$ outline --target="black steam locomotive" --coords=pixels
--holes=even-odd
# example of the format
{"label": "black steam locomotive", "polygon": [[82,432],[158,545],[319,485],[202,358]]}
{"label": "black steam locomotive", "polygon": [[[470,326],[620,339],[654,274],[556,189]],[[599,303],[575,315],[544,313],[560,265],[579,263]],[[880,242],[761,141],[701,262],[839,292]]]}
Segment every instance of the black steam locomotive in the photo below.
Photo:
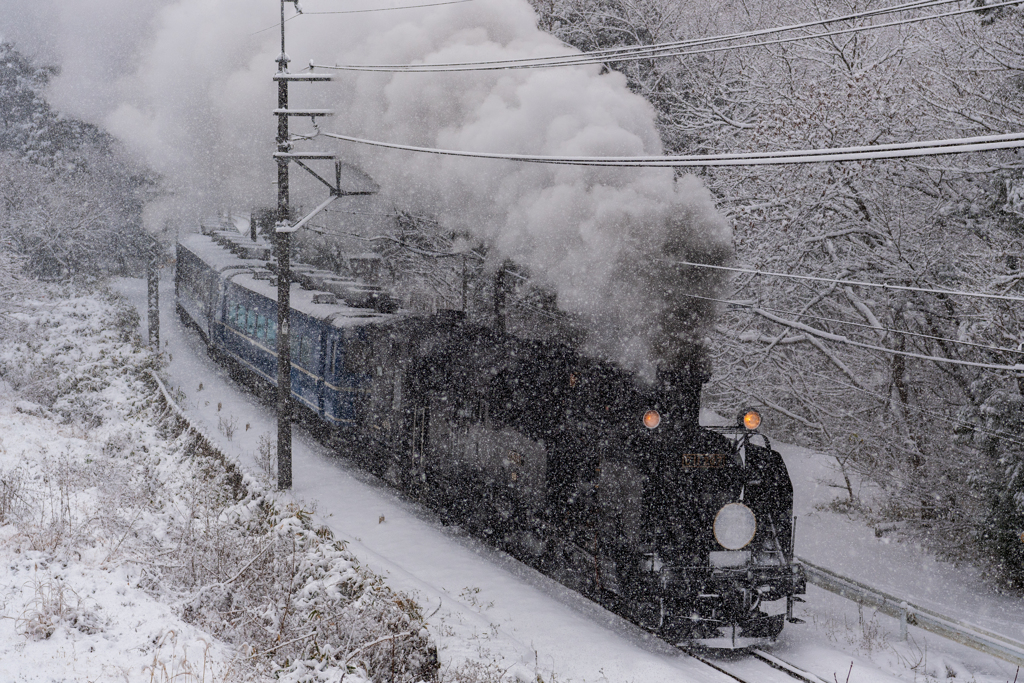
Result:
{"label": "black steam locomotive", "polygon": [[[800,567],[793,561],[793,489],[782,458],[756,430],[761,418],[753,411],[744,412],[735,426],[708,429],[698,424],[701,388],[709,373],[699,358],[646,387],[615,366],[587,358],[566,344],[518,338],[493,325],[471,324],[456,310],[429,315],[394,313],[386,295],[329,273],[298,267],[292,295],[292,393],[307,418],[338,438],[362,465],[433,509],[445,523],[454,523],[670,642],[732,648],[761,644],[777,636],[806,586]],[[211,231],[179,242],[176,275],[177,306],[184,320],[198,328],[211,348],[269,391],[276,379],[276,287],[266,261],[270,250],[227,231]]]}

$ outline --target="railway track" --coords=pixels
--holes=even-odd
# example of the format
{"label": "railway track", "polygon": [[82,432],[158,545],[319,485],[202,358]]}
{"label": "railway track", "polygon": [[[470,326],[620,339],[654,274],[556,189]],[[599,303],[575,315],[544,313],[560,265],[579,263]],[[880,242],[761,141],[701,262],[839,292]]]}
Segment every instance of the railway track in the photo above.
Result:
{"label": "railway track", "polygon": [[753,657],[780,671],[781,671],[798,680],[808,681],[810,683],[828,683],[814,674],[801,669],[772,655],[761,650],[756,649],[750,652]]}
{"label": "railway track", "polygon": [[[747,652],[749,657],[735,660],[717,659],[709,658],[706,654],[690,649],[683,649],[688,655],[731,679],[740,683],[761,683],[774,680],[795,680],[807,683],[829,683],[815,674],[802,669],[773,655],[758,649],[754,649]],[[759,662],[773,670],[771,676],[765,676],[766,672],[761,666],[751,666],[752,660]],[[774,672],[781,672],[783,676]]]}

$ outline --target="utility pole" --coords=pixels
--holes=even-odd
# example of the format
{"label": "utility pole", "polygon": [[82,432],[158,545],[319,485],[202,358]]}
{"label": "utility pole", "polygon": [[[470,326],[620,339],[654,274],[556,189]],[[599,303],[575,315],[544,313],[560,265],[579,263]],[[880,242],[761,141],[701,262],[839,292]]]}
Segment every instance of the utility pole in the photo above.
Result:
{"label": "utility pole", "polygon": [[[281,491],[292,487],[291,378],[290,342],[289,335],[290,309],[290,232],[275,231],[277,263],[278,308],[277,312],[278,392],[276,405],[278,428],[277,455],[278,465],[278,486]],[[287,78],[278,79],[278,110],[286,112],[278,115],[277,149],[280,154],[287,154],[292,146],[289,137],[288,99],[289,91]],[[289,160],[282,156],[277,158],[278,170],[278,204],[277,227],[288,226],[290,221],[289,174]],[[298,0],[281,0],[281,53],[277,60],[279,75],[287,74],[289,60],[285,47],[285,2]]]}
{"label": "utility pole", "polygon": [[[278,202],[275,232],[275,248],[277,260],[278,313],[277,318],[278,383],[276,404],[278,427],[277,454],[279,490],[291,489],[292,482],[291,375],[290,338],[290,236],[339,197],[374,194],[379,189],[375,182],[359,170],[336,161],[334,182],[328,182],[303,162],[313,160],[334,160],[335,154],[322,152],[294,152],[289,130],[289,116],[307,116],[314,121],[318,117],[331,116],[333,112],[323,109],[298,109],[289,107],[289,83],[293,81],[302,82],[323,82],[332,80],[331,75],[308,72],[296,74],[287,73],[289,60],[285,48],[285,5],[289,2],[294,3],[296,11],[302,13],[297,0],[281,0],[281,53],[277,60],[278,70],[273,79],[278,83],[278,106],[272,113],[278,117],[277,151],[273,154],[278,166]],[[289,165],[294,162],[330,189],[329,197],[295,224],[291,224],[289,186]],[[356,189],[342,190],[343,179],[347,185]]]}
{"label": "utility pole", "polygon": [[150,252],[147,256],[146,274],[147,278],[148,302],[147,312],[148,332],[148,339],[150,347],[158,354],[160,350],[159,329],[159,271],[160,245],[153,237]]}

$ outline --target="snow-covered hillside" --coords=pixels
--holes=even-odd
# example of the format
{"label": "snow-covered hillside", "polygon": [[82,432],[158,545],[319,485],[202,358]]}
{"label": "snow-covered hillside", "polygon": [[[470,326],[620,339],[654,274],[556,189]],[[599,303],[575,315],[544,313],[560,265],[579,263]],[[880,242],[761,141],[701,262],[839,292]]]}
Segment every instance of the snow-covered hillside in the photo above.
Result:
{"label": "snow-covered hillside", "polygon": [[102,295],[25,301],[7,331],[8,342],[0,358],[0,681],[225,681],[242,680],[325,681],[396,680],[412,682],[432,676],[437,657],[418,605],[361,568],[328,529],[314,527],[308,510],[277,500],[257,478],[246,476],[174,413],[149,371],[157,358],[140,348],[134,335],[137,319],[130,307]]}

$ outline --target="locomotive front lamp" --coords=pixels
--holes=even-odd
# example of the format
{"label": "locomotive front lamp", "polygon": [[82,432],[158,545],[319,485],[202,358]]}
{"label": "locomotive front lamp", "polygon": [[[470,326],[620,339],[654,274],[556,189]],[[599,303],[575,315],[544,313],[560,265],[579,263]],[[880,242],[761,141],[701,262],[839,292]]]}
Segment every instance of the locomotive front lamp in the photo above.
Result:
{"label": "locomotive front lamp", "polygon": [[719,544],[727,550],[740,550],[752,541],[756,532],[757,525],[754,513],[745,505],[741,503],[731,503],[722,507],[717,514],[713,524],[714,535]]}
{"label": "locomotive front lamp", "polygon": [[643,423],[645,427],[652,430],[658,427],[661,421],[661,416],[656,410],[648,410],[643,417]]}
{"label": "locomotive front lamp", "polygon": [[744,427],[749,430],[756,430],[761,423],[761,416],[755,409],[749,408],[741,412],[738,422]]}

